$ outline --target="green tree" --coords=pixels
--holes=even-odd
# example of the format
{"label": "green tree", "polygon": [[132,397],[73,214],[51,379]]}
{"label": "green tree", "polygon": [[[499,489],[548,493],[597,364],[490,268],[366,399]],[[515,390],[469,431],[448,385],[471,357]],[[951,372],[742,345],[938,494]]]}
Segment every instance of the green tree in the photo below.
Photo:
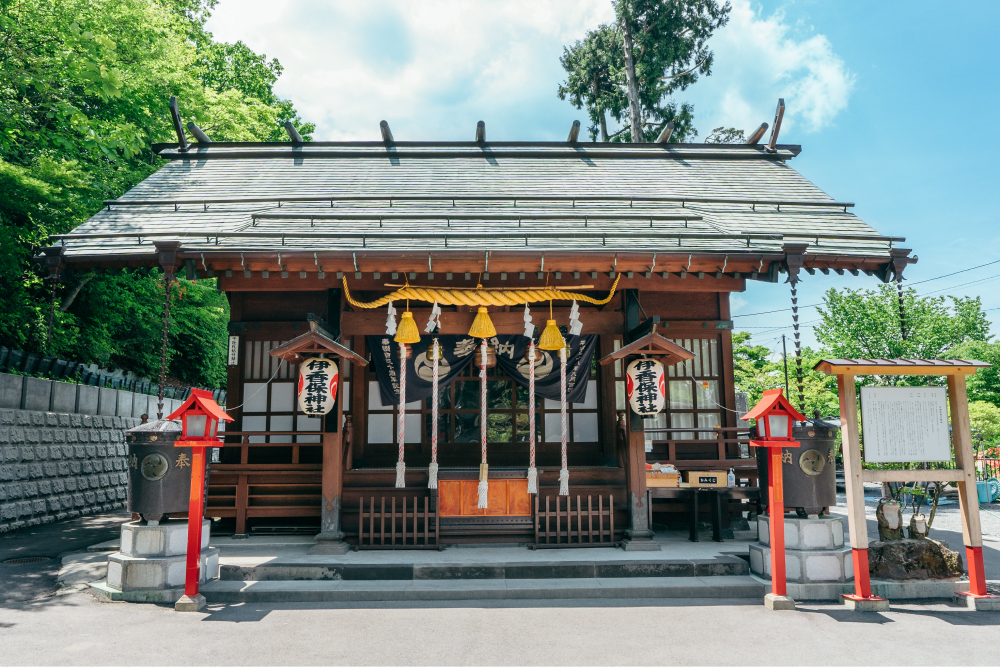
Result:
{"label": "green tree", "polygon": [[705,140],[705,143],[723,143],[727,144],[734,143],[746,143],[745,131],[732,128],[721,127],[714,128]]}
{"label": "green tree", "polygon": [[[561,62],[568,75],[557,91],[560,99],[569,99],[578,109],[586,106],[591,119],[590,135],[595,139],[600,131],[602,141],[610,140],[644,142],[654,140],[668,122],[676,124],[671,139],[678,142],[698,135],[693,126],[692,106],[665,101],[670,95],[684,90],[702,75],[710,75],[713,55],[706,42],[716,30],[728,22],[730,5],[712,0],[614,0],[616,22],[588,32],[584,39],[565,49]],[[626,121],[623,129],[612,135],[607,134],[606,111],[618,122]]]}
{"label": "green tree", "polygon": [[967,388],[970,401],[981,401],[1000,407],[1000,343],[981,340],[967,340],[951,347],[943,357],[954,359],[977,360],[992,364],[989,368],[980,369],[974,374],[967,377]]}
{"label": "green tree", "polygon": [[[821,322],[815,329],[816,338],[830,355],[839,358],[938,358],[946,356],[958,345],[968,342],[985,342],[989,340],[989,323],[982,311],[979,297],[920,297],[912,287],[903,291],[904,322],[901,327],[899,298],[895,286],[886,284],[871,290],[830,289],[824,296],[824,305],[819,308]],[[864,376],[863,383],[889,385],[919,385],[937,381],[925,376]]]}
{"label": "green tree", "polygon": [[[215,140],[269,141],[287,139],[281,124],[290,120],[308,141],[314,126],[302,122],[291,103],[274,95],[273,86],[281,72],[280,63],[250,50],[242,43],[219,45],[203,27],[216,0],[0,0],[0,251],[7,261],[0,268],[0,344],[30,351],[51,352],[83,361],[113,364],[147,374],[151,358],[158,360],[159,333],[152,337],[157,352],[150,357],[141,316],[159,320],[163,296],[155,273],[76,274],[58,288],[55,334],[49,346],[45,342],[51,291],[31,259],[52,234],[67,232],[98,210],[103,199],[117,197],[157,169],[163,163],[150,152],[150,143],[175,140],[166,105],[170,95],[178,96],[185,119],[194,119]],[[218,372],[197,362],[187,372],[192,381],[214,382]]]}

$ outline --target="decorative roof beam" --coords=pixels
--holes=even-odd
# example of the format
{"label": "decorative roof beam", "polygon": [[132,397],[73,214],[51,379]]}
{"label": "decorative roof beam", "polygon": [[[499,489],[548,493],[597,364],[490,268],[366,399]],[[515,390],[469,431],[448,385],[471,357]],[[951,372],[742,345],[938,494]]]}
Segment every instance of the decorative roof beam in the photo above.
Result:
{"label": "decorative roof beam", "polygon": [[579,120],[574,120],[571,126],[567,140],[568,143],[577,143],[581,124]]}
{"label": "decorative roof beam", "polygon": [[180,152],[186,152],[189,147],[184,131],[177,99],[175,96],[171,96],[169,106],[174,128],[180,145]]}
{"label": "decorative roof beam", "polygon": [[758,144],[760,140],[763,136],[769,126],[768,123],[764,122],[754,131],[746,142],[747,145],[754,145]]}
{"label": "decorative roof beam", "polygon": [[380,128],[383,142],[388,143],[394,143],[394,139],[388,124],[387,121],[383,120],[380,123]]}
{"label": "decorative roof beam", "polygon": [[777,142],[781,124],[785,109],[785,106],[783,98],[779,98],[770,139],[767,147],[767,151],[772,153],[777,151]]}
{"label": "decorative roof beam", "polygon": [[656,143],[664,144],[668,142],[670,138],[675,127],[675,124],[672,122],[667,122],[664,127],[656,139]]}
{"label": "decorative roof beam", "polygon": [[285,121],[284,128],[293,143],[303,143],[304,141],[299,133],[291,122],[292,121]]}
{"label": "decorative roof beam", "polygon": [[479,143],[484,143],[486,140],[485,125],[484,121],[480,120],[477,124],[475,136],[475,141]]}
{"label": "decorative roof beam", "polygon": [[204,131],[192,121],[187,123],[187,128],[195,137],[200,144],[209,144],[213,142]]}

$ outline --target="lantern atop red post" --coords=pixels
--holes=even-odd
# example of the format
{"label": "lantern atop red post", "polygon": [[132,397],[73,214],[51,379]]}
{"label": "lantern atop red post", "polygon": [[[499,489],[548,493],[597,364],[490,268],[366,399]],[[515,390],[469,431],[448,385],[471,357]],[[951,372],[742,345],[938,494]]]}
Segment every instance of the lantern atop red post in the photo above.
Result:
{"label": "lantern atop red post", "polygon": [[800,443],[792,438],[792,429],[795,421],[804,421],[805,417],[795,409],[784,396],[781,389],[766,390],[756,406],[741,418],[745,420],[755,419],[759,436],[750,442],[750,446],[771,448],[768,481],[769,504],[768,509],[771,556],[771,570],[772,592],[765,596],[765,606],[772,609],[795,609],[794,600],[787,596],[785,563],[783,481],[782,476],[783,456],[782,449],[786,447],[799,447]]}
{"label": "lantern atop red post", "polygon": [[180,407],[168,416],[168,420],[181,419],[182,433],[175,446],[192,448],[191,481],[188,518],[188,540],[186,564],[185,594],[174,604],[177,611],[199,611],[205,604],[205,597],[199,594],[202,526],[204,505],[205,469],[205,449],[222,445],[221,440],[217,437],[218,421],[234,421],[212,398],[211,392],[192,388],[189,397]]}

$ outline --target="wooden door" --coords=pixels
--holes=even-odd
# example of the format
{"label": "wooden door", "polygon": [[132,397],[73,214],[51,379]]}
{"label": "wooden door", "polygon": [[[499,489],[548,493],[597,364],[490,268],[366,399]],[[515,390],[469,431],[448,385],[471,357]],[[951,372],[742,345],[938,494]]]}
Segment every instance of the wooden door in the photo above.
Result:
{"label": "wooden door", "polygon": [[448,516],[531,516],[531,498],[527,491],[527,479],[490,479],[488,491],[488,509],[478,509],[478,480],[438,480],[438,493],[439,515],[443,517]]}

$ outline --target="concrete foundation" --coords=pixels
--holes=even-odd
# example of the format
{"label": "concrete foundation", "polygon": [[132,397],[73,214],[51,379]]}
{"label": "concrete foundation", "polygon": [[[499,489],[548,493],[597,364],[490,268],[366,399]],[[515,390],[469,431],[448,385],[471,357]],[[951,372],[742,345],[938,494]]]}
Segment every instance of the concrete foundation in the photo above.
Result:
{"label": "concrete foundation", "polygon": [[1000,596],[994,596],[978,597],[971,595],[963,595],[959,594],[954,596],[953,601],[957,604],[967,607],[975,611],[1000,611]]}
{"label": "concrete foundation", "polygon": [[[786,580],[789,584],[842,584],[853,579],[854,573],[850,547],[844,545],[843,522],[841,518],[824,517],[817,519],[786,518],[784,523],[786,546],[785,558]],[[751,572],[765,579],[771,579],[771,554],[768,516],[760,516],[758,520],[758,544],[751,544],[749,549]]]}
{"label": "concrete foundation", "polygon": [[889,611],[890,607],[890,602],[886,599],[881,599],[873,600],[869,599],[863,600],[854,599],[842,595],[841,600],[842,604],[849,610],[863,612],[876,612]]}
{"label": "concrete foundation", "polygon": [[764,598],[764,606],[769,609],[774,610],[795,610],[795,601],[790,597],[776,595],[772,593],[767,593]]}
{"label": "concrete foundation", "polygon": [[[173,602],[181,597],[186,576],[187,523],[182,521],[171,521],[155,526],[147,525],[143,522],[132,522],[122,525],[121,550],[108,556],[107,588],[126,595],[117,598],[138,601]],[[219,549],[208,546],[209,540],[210,522],[206,520],[202,525],[203,532],[200,571],[200,582],[204,583],[219,577]],[[135,599],[133,594],[139,593],[160,592],[152,599]]]}

